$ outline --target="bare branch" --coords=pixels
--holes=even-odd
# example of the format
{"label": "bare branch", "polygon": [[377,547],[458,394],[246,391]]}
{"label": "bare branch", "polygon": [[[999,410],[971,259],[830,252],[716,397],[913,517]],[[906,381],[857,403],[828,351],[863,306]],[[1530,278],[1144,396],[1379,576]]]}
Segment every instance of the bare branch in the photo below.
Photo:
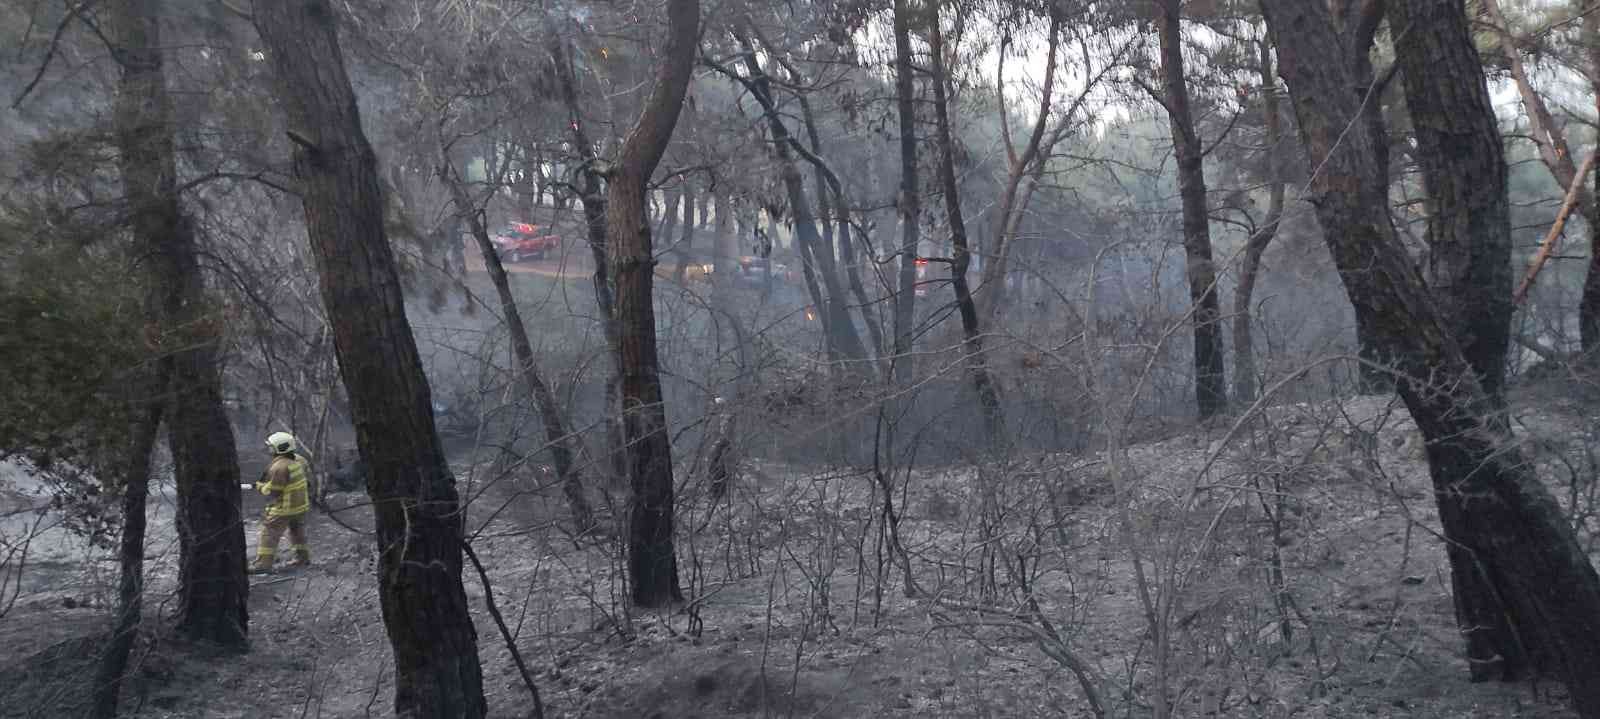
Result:
{"label": "bare branch", "polygon": [[86,0],[71,9],[58,25],[53,35],[45,56],[32,79],[25,86],[11,104],[12,109],[18,108],[41,81],[58,50],[60,41],[67,26],[81,14],[93,6],[99,0]]}

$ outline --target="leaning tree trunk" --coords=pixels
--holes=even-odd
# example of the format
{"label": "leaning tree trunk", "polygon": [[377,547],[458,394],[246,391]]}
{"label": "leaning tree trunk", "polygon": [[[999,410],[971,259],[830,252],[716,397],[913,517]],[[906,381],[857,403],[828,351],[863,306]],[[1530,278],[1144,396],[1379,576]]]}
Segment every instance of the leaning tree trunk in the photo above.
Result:
{"label": "leaning tree trunk", "polygon": [[[868,300],[858,271],[851,231],[852,220],[850,206],[838,176],[820,156],[821,143],[810,103],[800,95],[801,119],[805,125],[811,147],[808,151],[801,143],[791,141],[792,146],[802,158],[813,165],[822,217],[821,221],[824,228],[834,226],[832,221],[837,220],[838,255],[834,254],[834,234],[825,231],[818,249],[827,273],[836,278],[842,265],[845,285],[856,301],[871,340],[873,356],[880,355],[884,350],[882,329],[874,311],[874,304]],[[847,300],[843,294],[837,294],[832,301],[842,309],[847,309]],[[854,333],[854,326],[851,322],[850,329]],[[849,323],[847,310],[845,321]]]}
{"label": "leaning tree trunk", "polygon": [[159,402],[153,402],[138,413],[131,429],[131,440],[124,471],[122,504],[123,516],[119,556],[120,572],[116,618],[111,635],[96,669],[94,706],[91,715],[94,719],[109,719],[116,716],[119,697],[131,650],[136,640],[142,613],[143,566],[145,546],[146,512],[151,460],[161,422],[162,408]]}
{"label": "leaning tree trunk", "polygon": [[1238,280],[1235,287],[1233,329],[1235,364],[1234,390],[1235,400],[1242,406],[1255,401],[1258,383],[1257,372],[1254,362],[1252,301],[1263,254],[1277,234],[1284,209],[1286,184],[1279,155],[1283,150],[1281,103],[1276,84],[1271,45],[1264,40],[1260,44],[1259,68],[1266,135],[1265,149],[1269,176],[1269,206],[1263,224],[1254,231],[1247,242]]}
{"label": "leaning tree trunk", "polygon": [[1427,231],[1429,287],[1438,300],[1447,331],[1457,340],[1486,392],[1498,399],[1502,395],[1512,313],[1511,235],[1506,158],[1480,60],[1460,0],[1388,0],[1389,26],[1409,28],[1395,50],[1417,143],[1416,154],[1431,208]]}
{"label": "leaning tree trunk", "polygon": [[643,221],[646,185],[663,155],[677,123],[694,65],[699,17],[699,0],[669,0],[667,39],[653,89],[640,118],[628,134],[608,185],[606,224],[620,333],[617,354],[621,375],[621,394],[627,474],[632,490],[628,550],[629,576],[635,606],[658,607],[683,599],[678,579],[673,532],[674,492],[670,441],[660,379],[653,300],[654,259],[649,225]]}
{"label": "leaning tree trunk", "polygon": [[385,233],[376,157],[365,136],[337,38],[337,17],[327,0],[257,3],[254,16],[276,74],[278,99],[286,111],[308,234],[320,277],[320,290],[329,317],[341,374],[348,393],[361,457],[373,471],[367,486],[373,504],[379,560],[377,570],[382,613],[395,659],[395,714],[413,717],[483,717],[487,713],[475,632],[462,583],[462,506],[431,414],[431,394],[405,310],[393,253]]}
{"label": "leaning tree trunk", "polygon": [[[1415,131],[1418,159],[1431,209],[1427,230],[1429,283],[1446,332],[1455,339],[1496,411],[1503,405],[1503,389],[1512,315],[1511,227],[1503,146],[1482,68],[1461,3],[1448,0],[1388,0],[1389,26],[1409,28],[1395,50]],[[1536,632],[1519,638],[1489,583],[1464,548],[1451,546],[1456,619],[1466,638],[1473,679],[1517,680],[1543,653]]]}
{"label": "leaning tree trunk", "polygon": [[[1350,298],[1378,346],[1395,364],[1398,390],[1426,441],[1431,476],[1455,578],[1474,571],[1495,592],[1497,608],[1528,646],[1538,647],[1566,684],[1576,707],[1583,717],[1600,717],[1600,684],[1592,681],[1593,668],[1600,665],[1600,580],[1558,506],[1519,449],[1495,397],[1485,388],[1411,264],[1391,225],[1384,188],[1372,187],[1374,154],[1353,95],[1349,65],[1337,61],[1342,47],[1326,5],[1298,0],[1262,0],[1262,5],[1279,49],[1280,73],[1290,88],[1310,166],[1318,168],[1309,195]],[[1450,32],[1461,43],[1466,37],[1465,18],[1458,11],[1433,18],[1452,27],[1425,29],[1423,33]]]}
{"label": "leaning tree trunk", "polygon": [[1227,403],[1221,318],[1209,228],[1209,217],[1204,171],[1204,150],[1191,113],[1182,49],[1180,0],[1162,0],[1159,4],[1159,30],[1164,99],[1174,146],[1181,203],[1187,278],[1191,298],[1194,348],[1195,388],[1199,419],[1204,420],[1226,411]]}
{"label": "leaning tree trunk", "polygon": [[484,260],[486,269],[497,292],[518,366],[517,376],[540,415],[554,470],[573,517],[576,532],[581,535],[596,529],[594,513],[586,495],[582,476],[574,459],[583,455],[580,435],[571,431],[554,395],[540,373],[528,334],[511,288],[509,276],[500,260],[481,215],[472,201],[448,153],[441,153],[442,170],[441,179],[447,185],[457,209],[457,215],[465,220]]}
{"label": "leaning tree trunk", "polygon": [[[837,175],[822,158],[822,143],[812,106],[804,93],[795,93],[809,148],[787,133],[790,144],[798,155],[813,166],[819,211],[818,225],[822,235],[814,248],[827,286],[833,311],[839,312],[838,323],[853,336],[847,339],[853,344],[862,343],[849,316],[846,288],[856,301],[871,340],[871,355],[880,356],[884,350],[882,331],[871,303],[867,299],[856,267],[851,231],[851,211],[841,183]],[[809,84],[804,76],[774,48],[764,36],[760,38],[770,57],[781,64],[789,74],[790,83],[797,86]],[[775,122],[781,122],[781,117],[773,108],[767,114]],[[864,345],[861,350],[863,359],[868,355]],[[834,252],[836,236],[838,240],[838,253]],[[751,25],[751,30],[760,36],[758,29]],[[770,83],[766,83],[768,90],[767,95],[770,100]]]}
{"label": "leaning tree trunk", "polygon": [[997,449],[1004,438],[1004,417],[997,388],[988,369],[977,309],[970,290],[967,277],[971,259],[959,188],[954,167],[954,147],[950,125],[946,85],[949,81],[944,56],[943,34],[939,18],[935,15],[929,19],[929,33],[937,146],[940,150],[938,173],[943,192],[953,248],[951,268],[952,284],[964,334],[963,349],[969,374],[982,411],[989,449]]}
{"label": "leaning tree trunk", "polygon": [[741,36],[744,51],[743,62],[749,74],[749,81],[740,78],[762,108],[771,133],[779,171],[794,219],[794,236],[802,259],[807,259],[805,271],[814,276],[810,281],[820,280],[822,285],[816,292],[819,312],[824,321],[829,346],[847,360],[861,360],[866,358],[866,349],[849,315],[844,286],[840,279],[831,246],[824,246],[795,157],[796,151],[805,152],[783,122],[771,90],[770,79],[761,65],[753,46]]}
{"label": "leaning tree trunk", "polygon": [[160,0],[121,0],[112,6],[121,76],[116,111],[119,164],[136,239],[145,254],[157,304],[169,405],[166,417],[178,497],[177,526],[180,541],[179,628],[189,636],[237,648],[246,644],[248,619],[248,590],[236,444],[222,400],[218,351],[222,328],[208,310],[193,225],[181,210],[176,182],[172,103],[165,86],[160,33]]}

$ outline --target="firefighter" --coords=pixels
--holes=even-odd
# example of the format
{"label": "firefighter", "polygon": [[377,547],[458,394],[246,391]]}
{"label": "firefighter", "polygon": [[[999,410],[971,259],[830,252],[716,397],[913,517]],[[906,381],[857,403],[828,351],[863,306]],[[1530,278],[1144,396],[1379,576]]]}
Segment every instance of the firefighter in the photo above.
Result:
{"label": "firefighter", "polygon": [[253,575],[272,571],[278,543],[287,531],[294,558],[287,566],[292,569],[310,564],[310,553],[305,531],[305,516],[309,508],[309,493],[308,486],[309,464],[299,451],[298,444],[294,436],[286,432],[275,432],[265,440],[273,457],[263,477],[254,487],[270,498],[259,539],[257,558],[248,570]]}

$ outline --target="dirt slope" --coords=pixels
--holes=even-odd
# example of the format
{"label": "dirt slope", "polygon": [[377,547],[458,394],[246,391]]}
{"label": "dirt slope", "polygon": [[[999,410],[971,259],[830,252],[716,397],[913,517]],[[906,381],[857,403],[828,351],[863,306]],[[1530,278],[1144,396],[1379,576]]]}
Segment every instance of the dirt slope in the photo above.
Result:
{"label": "dirt slope", "polygon": [[[1066,654],[1087,663],[1100,701],[1117,714],[1146,715],[1157,667],[1138,574],[1153,597],[1172,597],[1165,675],[1178,716],[1567,717],[1559,686],[1470,685],[1452,619],[1447,573],[1417,437],[1403,409],[1383,398],[1363,397],[1336,405],[1276,407],[1257,420],[1129,448],[1125,456],[1033,457],[976,468],[941,468],[896,475],[899,531],[920,596],[905,597],[903,570],[886,543],[874,477],[867,470],[802,468],[748,462],[731,502],[713,506],[699,496],[696,477],[685,481],[680,562],[695,601],[672,612],[619,615],[621,556],[610,539],[578,543],[563,533],[559,493],[538,485],[532,468],[467,485],[474,545],[490,571],[496,599],[553,716],[622,717],[1092,716],[1081,683],[1058,659]],[[128,712],[145,717],[361,716],[387,713],[392,681],[366,535],[371,521],[360,497],[336,494],[334,514],[316,513],[311,528],[316,567],[263,581],[252,590],[252,651],[223,657],[160,633],[140,646]],[[47,531],[15,605],[0,621],[0,717],[76,716],[115,573],[109,554]],[[1519,434],[1569,507],[1596,509],[1595,412],[1579,399],[1545,391],[1518,399]],[[492,716],[528,716],[532,703],[482,602],[483,587],[468,567]],[[161,628],[169,614],[175,550],[169,494],[152,499],[150,625]],[[10,474],[7,511],[27,501],[25,481]],[[981,484],[998,487],[994,512],[982,512]],[[468,457],[457,467],[460,477],[484,476]],[[251,500],[250,544],[253,550],[260,501]],[[15,514],[0,529],[16,537]]]}

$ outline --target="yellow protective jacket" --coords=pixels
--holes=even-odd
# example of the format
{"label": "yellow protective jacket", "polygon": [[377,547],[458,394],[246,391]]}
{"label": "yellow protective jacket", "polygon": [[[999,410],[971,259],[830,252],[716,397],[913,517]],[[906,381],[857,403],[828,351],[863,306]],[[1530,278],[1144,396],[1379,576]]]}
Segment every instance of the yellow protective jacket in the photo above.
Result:
{"label": "yellow protective jacket", "polygon": [[305,459],[294,455],[277,455],[272,460],[262,480],[255,487],[263,494],[273,498],[272,502],[267,508],[267,517],[272,518],[298,516],[307,512],[309,508],[309,495],[308,486],[309,464]]}

